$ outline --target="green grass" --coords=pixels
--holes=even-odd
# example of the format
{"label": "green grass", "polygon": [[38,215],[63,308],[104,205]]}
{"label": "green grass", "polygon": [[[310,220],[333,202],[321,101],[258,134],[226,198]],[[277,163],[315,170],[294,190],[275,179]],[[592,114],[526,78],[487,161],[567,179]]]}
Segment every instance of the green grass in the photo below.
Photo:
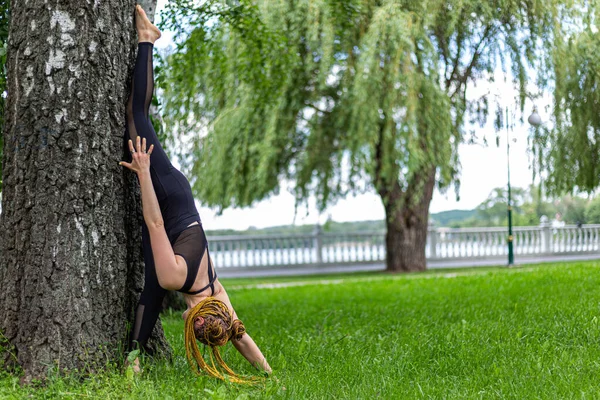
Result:
{"label": "green grass", "polygon": [[[51,377],[46,388],[19,388],[17,377],[0,372],[0,398],[125,398],[158,399],[312,398],[385,399],[440,398],[591,399],[600,397],[600,262],[557,264],[510,269],[474,269],[448,272],[440,271],[409,275],[361,274],[342,279],[341,283],[317,284],[269,289],[243,288],[240,283],[252,284],[263,280],[226,281],[232,301],[239,315],[271,364],[279,381],[269,380],[264,388],[248,388],[192,375],[185,361],[182,337],[182,321],[178,312],[163,317],[168,338],[176,353],[174,363],[146,361],[143,376],[130,379],[115,369],[81,381],[71,378]],[[228,344],[224,357],[235,371],[253,373],[248,363]]]}
{"label": "green grass", "polygon": [[[385,271],[366,272],[364,271],[354,271],[356,272],[331,273],[304,275],[274,276],[269,276],[257,278],[219,278],[226,288],[242,286],[258,285],[268,283],[309,282],[328,280],[350,280],[364,278],[387,278],[391,276],[407,276],[399,274],[391,274]],[[498,266],[448,268],[427,270],[413,275],[416,277],[427,275],[435,275],[451,273],[479,272],[486,271],[493,271],[507,268],[501,265],[501,261]],[[548,266],[548,263],[539,264],[539,266]],[[538,266],[533,264],[526,267]]]}

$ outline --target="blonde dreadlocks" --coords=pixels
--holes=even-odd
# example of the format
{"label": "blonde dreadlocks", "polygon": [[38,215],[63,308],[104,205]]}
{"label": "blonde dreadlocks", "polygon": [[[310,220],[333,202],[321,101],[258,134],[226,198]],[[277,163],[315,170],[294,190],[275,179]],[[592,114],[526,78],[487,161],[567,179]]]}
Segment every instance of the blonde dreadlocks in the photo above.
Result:
{"label": "blonde dreadlocks", "polygon": [[[218,346],[224,346],[230,339],[240,340],[245,332],[245,327],[239,319],[234,320],[226,304],[213,297],[208,297],[197,304],[188,314],[185,323],[185,342],[187,359],[195,373],[200,375],[203,370],[210,376],[224,380],[224,374],[215,367],[214,359],[224,369],[230,382],[251,384],[259,381],[256,377],[246,379],[239,376],[230,369],[221,357]],[[211,348],[210,359],[211,365],[207,364],[199,350],[196,339],[207,346]],[[197,317],[205,318],[201,329],[195,330],[194,322]]]}

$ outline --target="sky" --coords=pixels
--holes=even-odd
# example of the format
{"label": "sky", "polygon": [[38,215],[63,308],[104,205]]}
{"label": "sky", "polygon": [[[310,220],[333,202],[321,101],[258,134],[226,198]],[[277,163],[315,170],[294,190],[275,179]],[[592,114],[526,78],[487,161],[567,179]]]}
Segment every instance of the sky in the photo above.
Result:
{"label": "sky", "polygon": [[[208,230],[221,229],[229,229],[244,230],[250,227],[262,228],[272,226],[293,224],[297,225],[323,223],[329,218],[337,222],[372,220],[383,220],[385,215],[383,206],[379,196],[374,192],[347,198],[336,203],[320,214],[316,208],[314,199],[310,199],[308,207],[300,207],[295,215],[294,208],[294,198],[283,185],[279,195],[273,196],[250,207],[242,209],[232,208],[224,210],[221,215],[217,215],[217,210],[202,206],[200,202],[196,202],[204,228]],[[484,128],[476,127],[477,136],[481,138],[485,135],[489,142],[489,146],[463,144],[459,145],[459,156],[461,165],[459,201],[452,187],[444,195],[436,189],[430,207],[430,213],[458,209],[472,209],[485,200],[493,189],[507,186],[507,165],[506,132],[500,132],[500,146],[496,147],[495,140],[496,134],[491,122]],[[528,156],[527,142],[528,126],[518,123],[510,134],[512,138],[510,154],[511,176],[511,185],[515,187],[526,187],[532,183],[532,173]],[[482,84],[470,90],[470,95],[475,96],[486,91],[493,93],[506,100],[505,106],[510,106],[515,94],[510,85],[503,84],[503,75],[496,78],[497,85],[493,87]],[[159,50],[167,47],[172,43],[170,32],[163,32],[163,37],[155,44]],[[543,122],[549,117],[543,111],[548,100],[543,104],[537,104]],[[166,0],[158,0],[157,16],[165,5]],[[531,112],[533,104],[525,104],[525,119]]]}

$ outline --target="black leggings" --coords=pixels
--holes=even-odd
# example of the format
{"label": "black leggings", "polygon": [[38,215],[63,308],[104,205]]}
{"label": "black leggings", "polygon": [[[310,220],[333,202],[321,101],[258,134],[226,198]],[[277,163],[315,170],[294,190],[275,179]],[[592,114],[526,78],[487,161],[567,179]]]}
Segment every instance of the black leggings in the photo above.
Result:
{"label": "black leggings", "polygon": [[[192,223],[196,221],[200,224],[200,218],[195,206],[189,182],[182,173],[173,167],[159,141],[149,117],[149,110],[153,93],[153,73],[152,56],[153,46],[150,42],[139,43],[137,57],[133,74],[131,93],[127,107],[127,134],[124,141],[130,139],[134,141],[138,135],[147,140],[147,148],[154,145],[151,161],[150,173],[165,225],[165,229],[172,245],[182,231]],[[132,334],[132,341],[136,341],[144,347],[154,327],[167,291],[159,285],[150,243],[150,238],[147,226],[143,222],[142,229],[142,238],[145,267],[145,275],[144,288],[137,308],[134,328]]]}

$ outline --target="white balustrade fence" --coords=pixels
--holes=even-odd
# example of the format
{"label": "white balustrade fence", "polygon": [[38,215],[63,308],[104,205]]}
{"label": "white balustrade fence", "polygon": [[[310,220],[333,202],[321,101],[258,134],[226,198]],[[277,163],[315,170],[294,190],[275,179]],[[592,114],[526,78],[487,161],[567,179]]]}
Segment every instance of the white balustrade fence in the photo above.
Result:
{"label": "white balustrade fence", "polygon": [[[209,245],[214,264],[217,269],[252,269],[287,266],[299,266],[333,264],[364,264],[385,262],[385,232],[341,233],[324,233],[317,226],[313,234],[295,235],[217,236],[209,237]],[[426,251],[427,260],[504,259],[507,255],[507,229],[502,227],[494,228],[429,228]],[[565,254],[581,254],[600,253],[600,225],[567,226],[554,228],[545,223],[538,227],[514,227],[513,232],[514,251],[516,255],[531,256],[547,256]]]}

